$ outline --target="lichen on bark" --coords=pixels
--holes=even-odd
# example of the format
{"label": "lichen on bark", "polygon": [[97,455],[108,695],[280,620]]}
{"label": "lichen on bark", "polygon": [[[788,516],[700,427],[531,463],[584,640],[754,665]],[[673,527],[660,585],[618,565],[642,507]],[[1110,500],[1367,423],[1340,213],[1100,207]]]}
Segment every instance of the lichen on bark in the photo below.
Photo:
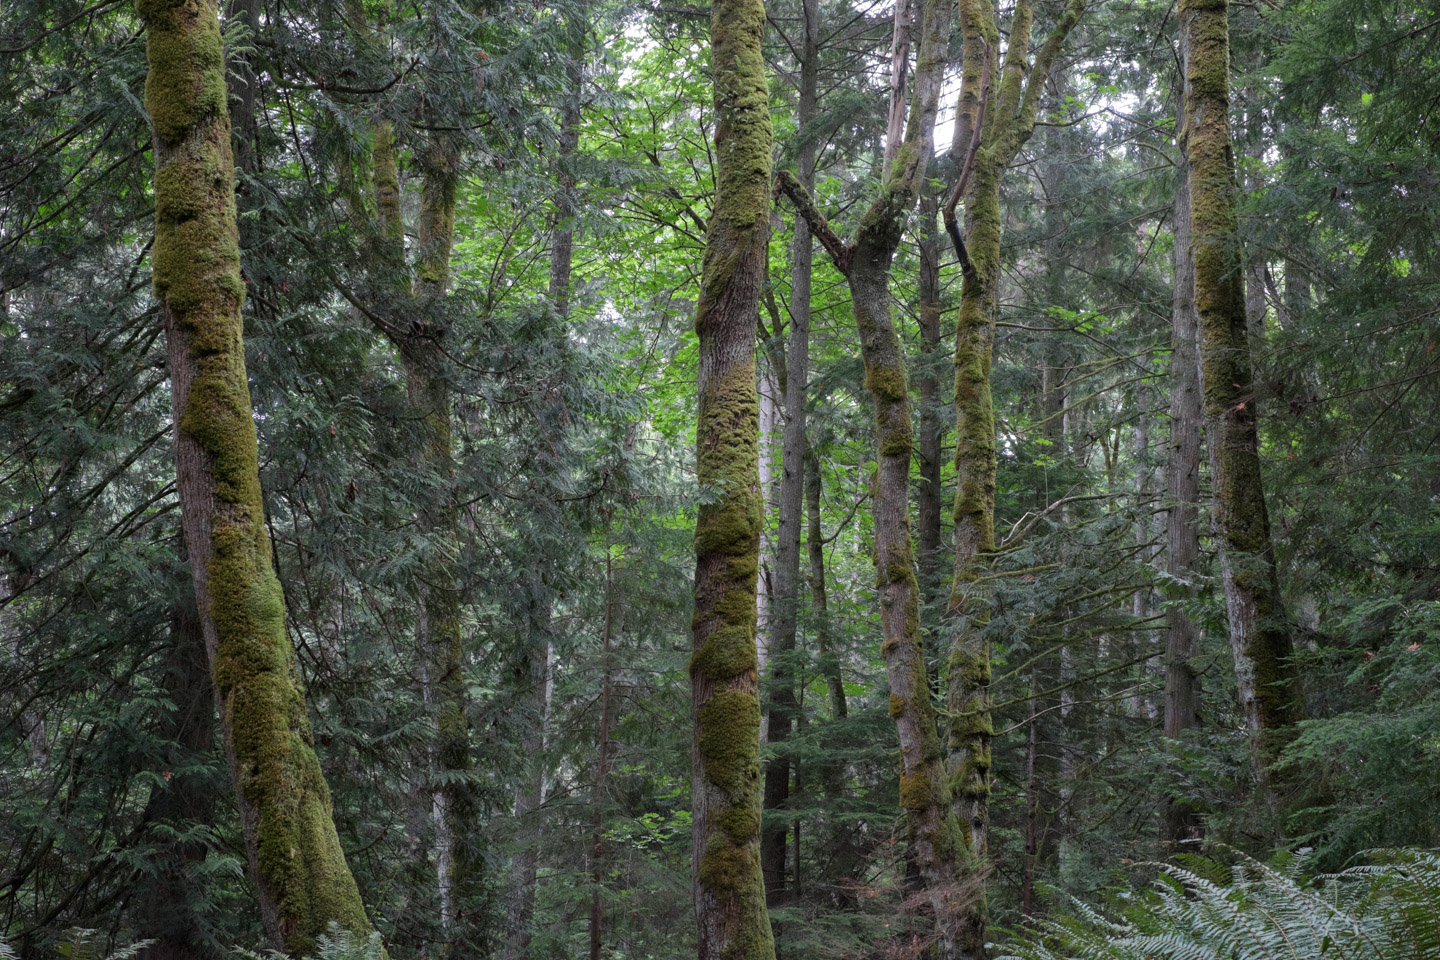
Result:
{"label": "lichen on bark", "polygon": [[284,597],[272,567],[259,481],[257,440],[246,377],[241,315],[243,296],[224,67],[217,9],[213,0],[140,0],[136,7],[147,34],[146,105],[154,131],[155,240],[151,258],[154,290],[162,305],[167,337],[176,430],[177,481],[198,607],[249,859],[266,931],[274,945],[298,956],[310,952],[331,921],[363,936],[372,930],[334,828],[328,789],[315,752],[294,653],[286,631]]}

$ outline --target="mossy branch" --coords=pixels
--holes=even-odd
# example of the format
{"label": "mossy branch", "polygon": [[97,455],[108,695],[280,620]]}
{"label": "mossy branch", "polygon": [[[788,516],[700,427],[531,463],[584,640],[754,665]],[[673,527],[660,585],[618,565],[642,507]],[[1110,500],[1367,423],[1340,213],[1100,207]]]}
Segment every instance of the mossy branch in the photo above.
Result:
{"label": "mossy branch", "polygon": [[784,170],[776,176],[776,193],[784,193],[791,201],[797,212],[806,222],[811,232],[821,243],[842,275],[848,276],[854,248],[845,244],[834,232],[824,215],[819,211],[808,191],[790,171]]}

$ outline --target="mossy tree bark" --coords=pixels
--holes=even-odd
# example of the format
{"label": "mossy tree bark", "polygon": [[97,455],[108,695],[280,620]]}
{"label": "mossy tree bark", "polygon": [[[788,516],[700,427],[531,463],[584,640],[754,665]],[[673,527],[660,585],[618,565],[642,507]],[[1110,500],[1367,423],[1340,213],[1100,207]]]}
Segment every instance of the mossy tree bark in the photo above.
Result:
{"label": "mossy tree bark", "polygon": [[443,955],[462,955],[480,948],[478,902],[482,880],[481,843],[476,826],[478,810],[467,775],[472,766],[463,672],[464,652],[458,560],[460,549],[459,509],[455,489],[452,400],[445,344],[447,329],[436,308],[449,288],[460,160],[459,144],[442,134],[432,139],[420,162],[422,184],[413,290],[415,315],[408,334],[399,342],[406,373],[407,397],[416,422],[418,452],[428,474],[419,515],[419,530],[427,538],[431,560],[419,588],[420,610],[417,638],[422,660],[422,686],[427,706],[434,716],[436,739],[432,760],[437,782],[431,789],[435,837],[435,859]]}
{"label": "mossy tree bark", "polygon": [[244,290],[240,274],[233,163],[220,28],[215,0],[139,0],[136,9],[146,28],[148,68],[145,100],[152,127],[155,162],[155,240],[152,252],[153,282],[166,327],[174,411],[178,491],[201,628],[215,686],[224,743],[234,779],[243,832],[266,932],[275,946],[296,955],[308,954],[331,921],[362,935],[372,929],[335,831],[327,786],[315,753],[295,656],[286,631],[284,599],[272,566],[259,482],[257,440],[246,376],[241,314]]}
{"label": "mossy tree bark", "polygon": [[1083,14],[1086,0],[1070,0],[1030,64],[1028,47],[1034,17],[1033,2],[1022,0],[1015,5],[998,86],[990,87],[987,64],[1000,43],[995,10],[989,0],[960,0],[960,15],[964,61],[957,125],[957,156],[974,155],[965,190],[965,230],[963,243],[950,211],[946,223],[963,267],[961,301],[955,337],[956,466],[957,482],[954,509],[955,564],[949,608],[955,631],[950,652],[948,699],[948,770],[955,812],[965,837],[964,867],[977,890],[966,902],[960,957],[983,957],[988,913],[981,880],[987,859],[991,760],[990,652],[983,638],[985,607],[974,586],[986,556],[993,552],[996,461],[993,400],[990,379],[1000,271],[1001,233],[1000,190],[1005,169],[1032,135],[1044,83],[1066,38]]}
{"label": "mossy tree bark", "polygon": [[[796,641],[799,602],[801,537],[804,520],[804,478],[806,450],[806,390],[808,378],[813,241],[804,218],[797,218],[791,249],[790,323],[781,380],[784,406],[778,527],[772,601],[767,733],[770,745],[782,744],[788,738],[798,707],[792,662]],[[818,0],[803,0],[799,92],[796,119],[801,139],[798,158],[799,178],[808,189],[813,188],[817,152],[815,132],[811,130],[817,107],[819,45]],[[771,823],[762,832],[762,862],[768,901],[773,906],[785,900],[787,831],[783,823]],[[790,795],[791,763],[781,747],[765,767],[764,810],[782,810]]]}
{"label": "mossy tree bark", "polygon": [[821,520],[821,505],[823,482],[818,455],[812,445],[807,447],[805,466],[805,489],[807,528],[806,541],[809,561],[807,575],[811,592],[812,615],[814,616],[820,668],[829,692],[832,717],[838,720],[848,716],[848,705],[840,662],[834,649],[833,632],[829,617],[823,530]]}
{"label": "mossy tree bark", "polygon": [[[1195,312],[1193,267],[1190,255],[1190,203],[1187,171],[1182,155],[1177,175],[1172,221],[1174,239],[1169,408],[1170,421],[1166,471],[1167,525],[1166,570],[1174,582],[1193,580],[1199,553],[1199,470],[1201,447],[1201,402],[1196,337],[1199,322]],[[1198,630],[1183,609],[1173,604],[1166,609],[1166,625],[1164,734],[1173,741],[1198,724],[1199,680],[1192,662],[1198,650]],[[1167,802],[1163,818],[1163,840],[1171,844],[1200,837],[1201,821],[1191,805],[1172,799]],[[1179,116],[1183,127],[1183,99]],[[1180,46],[1183,54],[1185,43],[1182,35]]]}
{"label": "mossy tree bark", "polygon": [[756,586],[761,518],[758,460],[758,403],[755,384],[755,329],[768,243],[772,132],[762,51],[765,12],[762,0],[714,0],[711,11],[712,70],[716,119],[717,189],[708,232],[696,326],[699,339],[697,477],[706,496],[699,509],[695,534],[696,574],[691,665],[695,744],[692,793],[694,840],[694,896],[700,960],[769,960],[775,956],[759,854],[762,794],[758,754],[760,718],[756,642]]}
{"label": "mossy tree bark", "polygon": [[[882,646],[890,687],[890,711],[896,722],[901,751],[900,805],[905,812],[911,852],[935,920],[940,956],[951,957],[957,946],[955,919],[965,893],[957,887],[956,856],[959,837],[949,807],[949,795],[919,629],[919,593],[909,519],[909,476],[914,440],[904,354],[889,310],[889,279],[907,216],[914,207],[931,154],[950,16],[946,5],[932,0],[924,5],[904,142],[886,149],[895,160],[886,168],[879,197],[864,214],[853,245],[843,244],[815,208],[809,194],[789,172],[781,174],[779,185],[791,198],[847,278],[860,339],[867,386],[875,405],[878,466],[872,488],[878,594],[881,608]],[[902,4],[896,10],[896,32],[908,29],[909,14]]]}
{"label": "mossy tree bark", "polygon": [[1228,9],[1225,0],[1183,0],[1178,10],[1186,41],[1184,126],[1179,137],[1189,171],[1191,237],[1189,247],[1197,317],[1203,405],[1214,492],[1214,523],[1242,713],[1254,740],[1257,762],[1266,767],[1299,715],[1291,658],[1292,640],[1281,597],[1259,460],[1255,385],[1251,368],[1236,201],[1236,182],[1229,118],[1229,48]]}
{"label": "mossy tree bark", "polygon": [[[916,376],[919,400],[918,434],[919,484],[916,493],[917,543],[919,576],[923,606],[932,608],[941,596],[946,572],[942,548],[942,515],[941,462],[948,396],[944,396],[943,378],[940,373],[941,355],[941,242],[938,228],[939,198],[931,192],[920,199],[921,221],[917,235],[919,259],[918,292],[918,322],[921,345],[920,365]],[[939,676],[939,651],[933,647],[927,650],[927,660],[934,678]]]}

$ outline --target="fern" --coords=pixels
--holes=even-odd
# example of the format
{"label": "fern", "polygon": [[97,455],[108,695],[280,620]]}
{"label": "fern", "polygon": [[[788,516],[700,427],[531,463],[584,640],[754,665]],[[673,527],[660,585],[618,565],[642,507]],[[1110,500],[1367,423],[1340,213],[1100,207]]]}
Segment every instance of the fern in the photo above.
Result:
{"label": "fern", "polygon": [[1151,890],[1118,921],[1076,902],[1072,915],[1047,920],[1029,940],[1008,945],[1010,953],[996,960],[1317,960],[1417,960],[1440,957],[1440,851],[1386,850],[1371,853],[1373,863],[1338,873],[1305,878],[1306,857],[1298,854],[1275,866],[1242,857],[1225,881],[1223,869],[1214,861],[1187,861],[1186,866],[1154,864],[1161,872]]}

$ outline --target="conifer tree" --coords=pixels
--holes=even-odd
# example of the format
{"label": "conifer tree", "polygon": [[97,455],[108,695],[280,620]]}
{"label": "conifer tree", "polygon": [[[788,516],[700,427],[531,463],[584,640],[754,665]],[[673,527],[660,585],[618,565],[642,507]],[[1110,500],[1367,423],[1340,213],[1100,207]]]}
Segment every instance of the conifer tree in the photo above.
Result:
{"label": "conifer tree", "polygon": [[1280,590],[1260,465],[1256,385],[1252,371],[1236,210],[1237,188],[1229,118],[1230,80],[1228,5],[1222,0],[1185,0],[1178,9],[1185,45],[1185,123],[1179,138],[1187,162],[1190,205],[1190,255],[1198,326],[1200,375],[1213,489],[1214,520],[1240,704],[1245,723],[1255,741],[1257,763],[1264,767],[1275,756],[1289,728],[1300,714],[1291,658],[1292,642]]}

